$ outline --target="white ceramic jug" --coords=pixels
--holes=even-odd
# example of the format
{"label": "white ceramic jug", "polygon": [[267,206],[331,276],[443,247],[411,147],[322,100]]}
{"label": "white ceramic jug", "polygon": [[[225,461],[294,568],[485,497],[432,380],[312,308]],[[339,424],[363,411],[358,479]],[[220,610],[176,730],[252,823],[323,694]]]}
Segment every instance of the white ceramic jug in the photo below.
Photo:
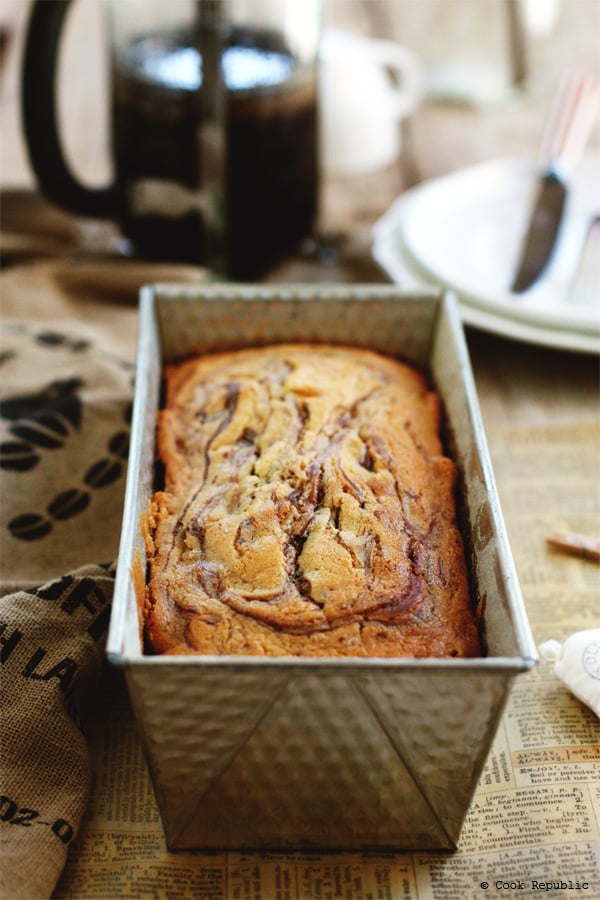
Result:
{"label": "white ceramic jug", "polygon": [[387,166],[399,157],[401,149],[401,121],[417,107],[423,95],[423,72],[419,59],[412,51],[392,41],[368,38],[346,31],[328,30],[321,36],[320,65],[321,165],[326,173],[337,176],[354,176],[371,172]]}

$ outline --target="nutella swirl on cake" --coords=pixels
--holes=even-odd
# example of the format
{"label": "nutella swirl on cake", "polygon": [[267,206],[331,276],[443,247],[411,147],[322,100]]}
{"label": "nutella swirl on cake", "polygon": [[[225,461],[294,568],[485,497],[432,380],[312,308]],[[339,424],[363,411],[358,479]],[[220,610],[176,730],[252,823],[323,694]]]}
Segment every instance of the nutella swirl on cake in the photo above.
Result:
{"label": "nutella swirl on cake", "polygon": [[166,368],[166,401],[158,420],[158,454],[164,466],[165,484],[153,497],[148,530],[149,579],[144,615],[147,652],[231,655],[382,657],[475,656],[482,654],[470,600],[463,547],[454,509],[455,466],[443,449],[440,434],[441,401],[421,374],[408,365],[364,349],[328,345],[284,344],[208,355]]}

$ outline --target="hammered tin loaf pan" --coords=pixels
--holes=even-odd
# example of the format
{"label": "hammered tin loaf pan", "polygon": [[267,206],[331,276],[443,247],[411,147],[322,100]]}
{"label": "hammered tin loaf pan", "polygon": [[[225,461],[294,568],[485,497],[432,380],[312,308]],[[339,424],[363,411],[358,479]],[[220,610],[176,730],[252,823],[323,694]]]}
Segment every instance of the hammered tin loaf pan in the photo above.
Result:
{"label": "hammered tin loaf pan", "polygon": [[[500,512],[461,324],[452,297],[435,294],[410,295],[388,286],[291,286],[287,287],[157,285],[142,289],[134,416],[122,535],[107,653],[112,662],[123,669],[142,740],[169,848],[326,849],[388,848],[429,850],[454,848],[515,676],[534,665],[535,653]],[[364,346],[401,357],[425,370],[443,397],[446,446],[459,468],[459,503],[474,602],[483,608],[482,628],[487,656],[476,659],[327,659],[143,656],[134,572],[144,572],[145,558],[139,519],[146,513],[155,478],[155,419],[160,397],[162,364],[196,352],[290,340],[327,341]]]}

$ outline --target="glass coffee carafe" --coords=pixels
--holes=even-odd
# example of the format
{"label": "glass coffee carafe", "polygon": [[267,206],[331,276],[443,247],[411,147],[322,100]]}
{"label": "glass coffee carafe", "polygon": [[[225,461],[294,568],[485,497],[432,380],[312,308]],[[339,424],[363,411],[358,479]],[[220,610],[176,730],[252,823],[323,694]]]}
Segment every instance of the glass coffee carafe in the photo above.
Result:
{"label": "glass coffee carafe", "polygon": [[78,215],[115,218],[140,257],[201,263],[226,276],[247,281],[258,277],[310,232],[317,214],[319,173],[317,60],[320,29],[319,0],[159,0],[111,0],[107,4],[110,47],[111,154],[115,181],[101,190],[87,188],[73,175],[62,151],[53,95],[62,26],[72,0],[37,0],[33,6],[26,44],[23,75],[23,119],[30,158],[42,190],[55,202]]}

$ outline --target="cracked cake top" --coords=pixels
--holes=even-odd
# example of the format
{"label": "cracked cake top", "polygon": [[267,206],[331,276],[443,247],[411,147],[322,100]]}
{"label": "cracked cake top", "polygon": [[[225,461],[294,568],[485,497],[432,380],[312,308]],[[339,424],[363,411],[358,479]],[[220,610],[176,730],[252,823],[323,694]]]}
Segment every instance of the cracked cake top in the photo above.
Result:
{"label": "cracked cake top", "polygon": [[204,356],[165,368],[166,400],[158,420],[158,454],[164,465],[165,489],[155,493],[146,526],[150,574],[144,612],[147,652],[230,655],[386,657],[471,656],[482,653],[471,608],[462,542],[456,519],[454,493],[456,470],[440,443],[440,399],[416,369],[368,350],[328,345],[284,344]]}

